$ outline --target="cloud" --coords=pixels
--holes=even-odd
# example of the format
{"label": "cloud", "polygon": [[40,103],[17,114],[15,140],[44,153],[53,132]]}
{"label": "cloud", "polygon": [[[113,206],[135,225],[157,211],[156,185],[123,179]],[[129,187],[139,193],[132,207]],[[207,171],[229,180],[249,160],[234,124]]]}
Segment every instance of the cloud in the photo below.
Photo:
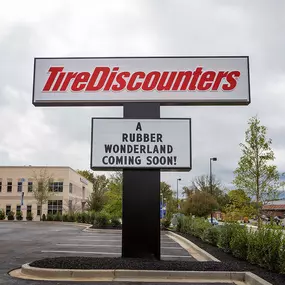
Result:
{"label": "cloud", "polygon": [[262,123],[268,127],[268,135],[272,137],[278,168],[284,172],[285,167],[284,154],[284,129],[285,57],[283,56],[285,45],[284,31],[285,21],[283,14],[285,3],[266,1],[189,1],[112,1],[101,1],[71,1],[51,1],[47,4],[37,1],[15,1],[3,3],[0,13],[0,97],[0,165],[22,165],[26,164],[49,165],[69,165],[75,168],[89,169],[91,116],[122,116],[122,107],[48,108],[34,107],[31,103],[32,89],[33,57],[88,56],[106,56],[221,55],[250,55],[250,60],[252,103],[248,106],[190,107],[161,107],[161,117],[192,117],[193,171],[185,173],[164,173],[160,176],[176,190],[176,179],[181,176],[180,186],[188,185],[195,176],[209,173],[209,158],[215,156],[219,159],[213,166],[214,174],[230,187],[240,154],[239,143],[243,141],[248,119],[258,113]]}

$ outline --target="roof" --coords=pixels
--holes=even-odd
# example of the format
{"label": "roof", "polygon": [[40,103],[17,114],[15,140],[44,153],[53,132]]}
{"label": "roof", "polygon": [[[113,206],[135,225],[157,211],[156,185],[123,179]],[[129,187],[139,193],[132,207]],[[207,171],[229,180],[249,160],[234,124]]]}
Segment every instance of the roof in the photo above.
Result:
{"label": "roof", "polygon": [[284,204],[274,205],[265,205],[261,208],[264,210],[285,210],[285,202]]}

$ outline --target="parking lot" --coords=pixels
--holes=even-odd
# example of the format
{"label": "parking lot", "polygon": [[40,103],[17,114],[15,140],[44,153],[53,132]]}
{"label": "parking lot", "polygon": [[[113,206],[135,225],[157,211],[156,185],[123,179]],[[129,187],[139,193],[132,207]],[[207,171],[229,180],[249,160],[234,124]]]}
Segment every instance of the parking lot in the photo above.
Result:
{"label": "parking lot", "polygon": [[[47,257],[66,256],[96,256],[119,257],[121,254],[121,231],[86,232],[82,231],[84,228],[75,225],[58,223],[22,222],[0,222],[0,284],[40,284],[39,282],[19,280],[11,278],[6,274],[10,270],[19,267],[23,264]],[[161,238],[161,249],[162,259],[169,260],[194,260],[184,248],[162,233]],[[43,282],[43,284],[57,284],[51,283]]]}

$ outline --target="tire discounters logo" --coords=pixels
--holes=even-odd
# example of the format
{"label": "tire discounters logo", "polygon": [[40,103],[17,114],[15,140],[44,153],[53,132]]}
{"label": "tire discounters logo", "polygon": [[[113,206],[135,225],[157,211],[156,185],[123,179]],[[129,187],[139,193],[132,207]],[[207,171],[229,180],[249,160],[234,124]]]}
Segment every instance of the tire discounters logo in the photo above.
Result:
{"label": "tire discounters logo", "polygon": [[116,105],[128,102],[158,102],[162,104],[244,104],[250,104],[248,57],[224,57],[190,58],[74,58],[52,59],[35,59],[34,93],[33,104],[38,105]]}

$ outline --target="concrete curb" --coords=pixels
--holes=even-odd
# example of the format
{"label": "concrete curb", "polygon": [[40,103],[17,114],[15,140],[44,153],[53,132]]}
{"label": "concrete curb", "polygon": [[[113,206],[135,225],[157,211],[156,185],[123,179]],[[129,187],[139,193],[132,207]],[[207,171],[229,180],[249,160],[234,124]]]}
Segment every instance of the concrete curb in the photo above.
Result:
{"label": "concrete curb", "polygon": [[158,282],[165,281],[180,282],[188,280],[198,282],[206,281],[238,282],[238,284],[251,285],[272,285],[272,284],[249,272],[235,272],[213,271],[172,271],[138,270],[101,270],[57,269],[38,268],[32,267],[28,264],[24,264],[21,269],[14,270],[9,273],[12,277],[24,279],[37,280],[44,280],[61,281],[65,280],[76,281],[94,281],[98,280],[115,281],[151,282],[158,281]]}
{"label": "concrete curb", "polygon": [[187,239],[183,237],[178,234],[169,231],[168,236],[177,242],[185,249],[196,259],[199,261],[213,261],[220,262],[220,260],[219,260],[204,250],[199,247],[198,246]]}
{"label": "concrete curb", "polygon": [[90,228],[94,225],[87,225],[89,226],[85,227],[86,228],[81,231],[87,232],[91,232],[96,233],[96,232],[101,233],[119,233],[123,230],[119,229],[94,229]]}

